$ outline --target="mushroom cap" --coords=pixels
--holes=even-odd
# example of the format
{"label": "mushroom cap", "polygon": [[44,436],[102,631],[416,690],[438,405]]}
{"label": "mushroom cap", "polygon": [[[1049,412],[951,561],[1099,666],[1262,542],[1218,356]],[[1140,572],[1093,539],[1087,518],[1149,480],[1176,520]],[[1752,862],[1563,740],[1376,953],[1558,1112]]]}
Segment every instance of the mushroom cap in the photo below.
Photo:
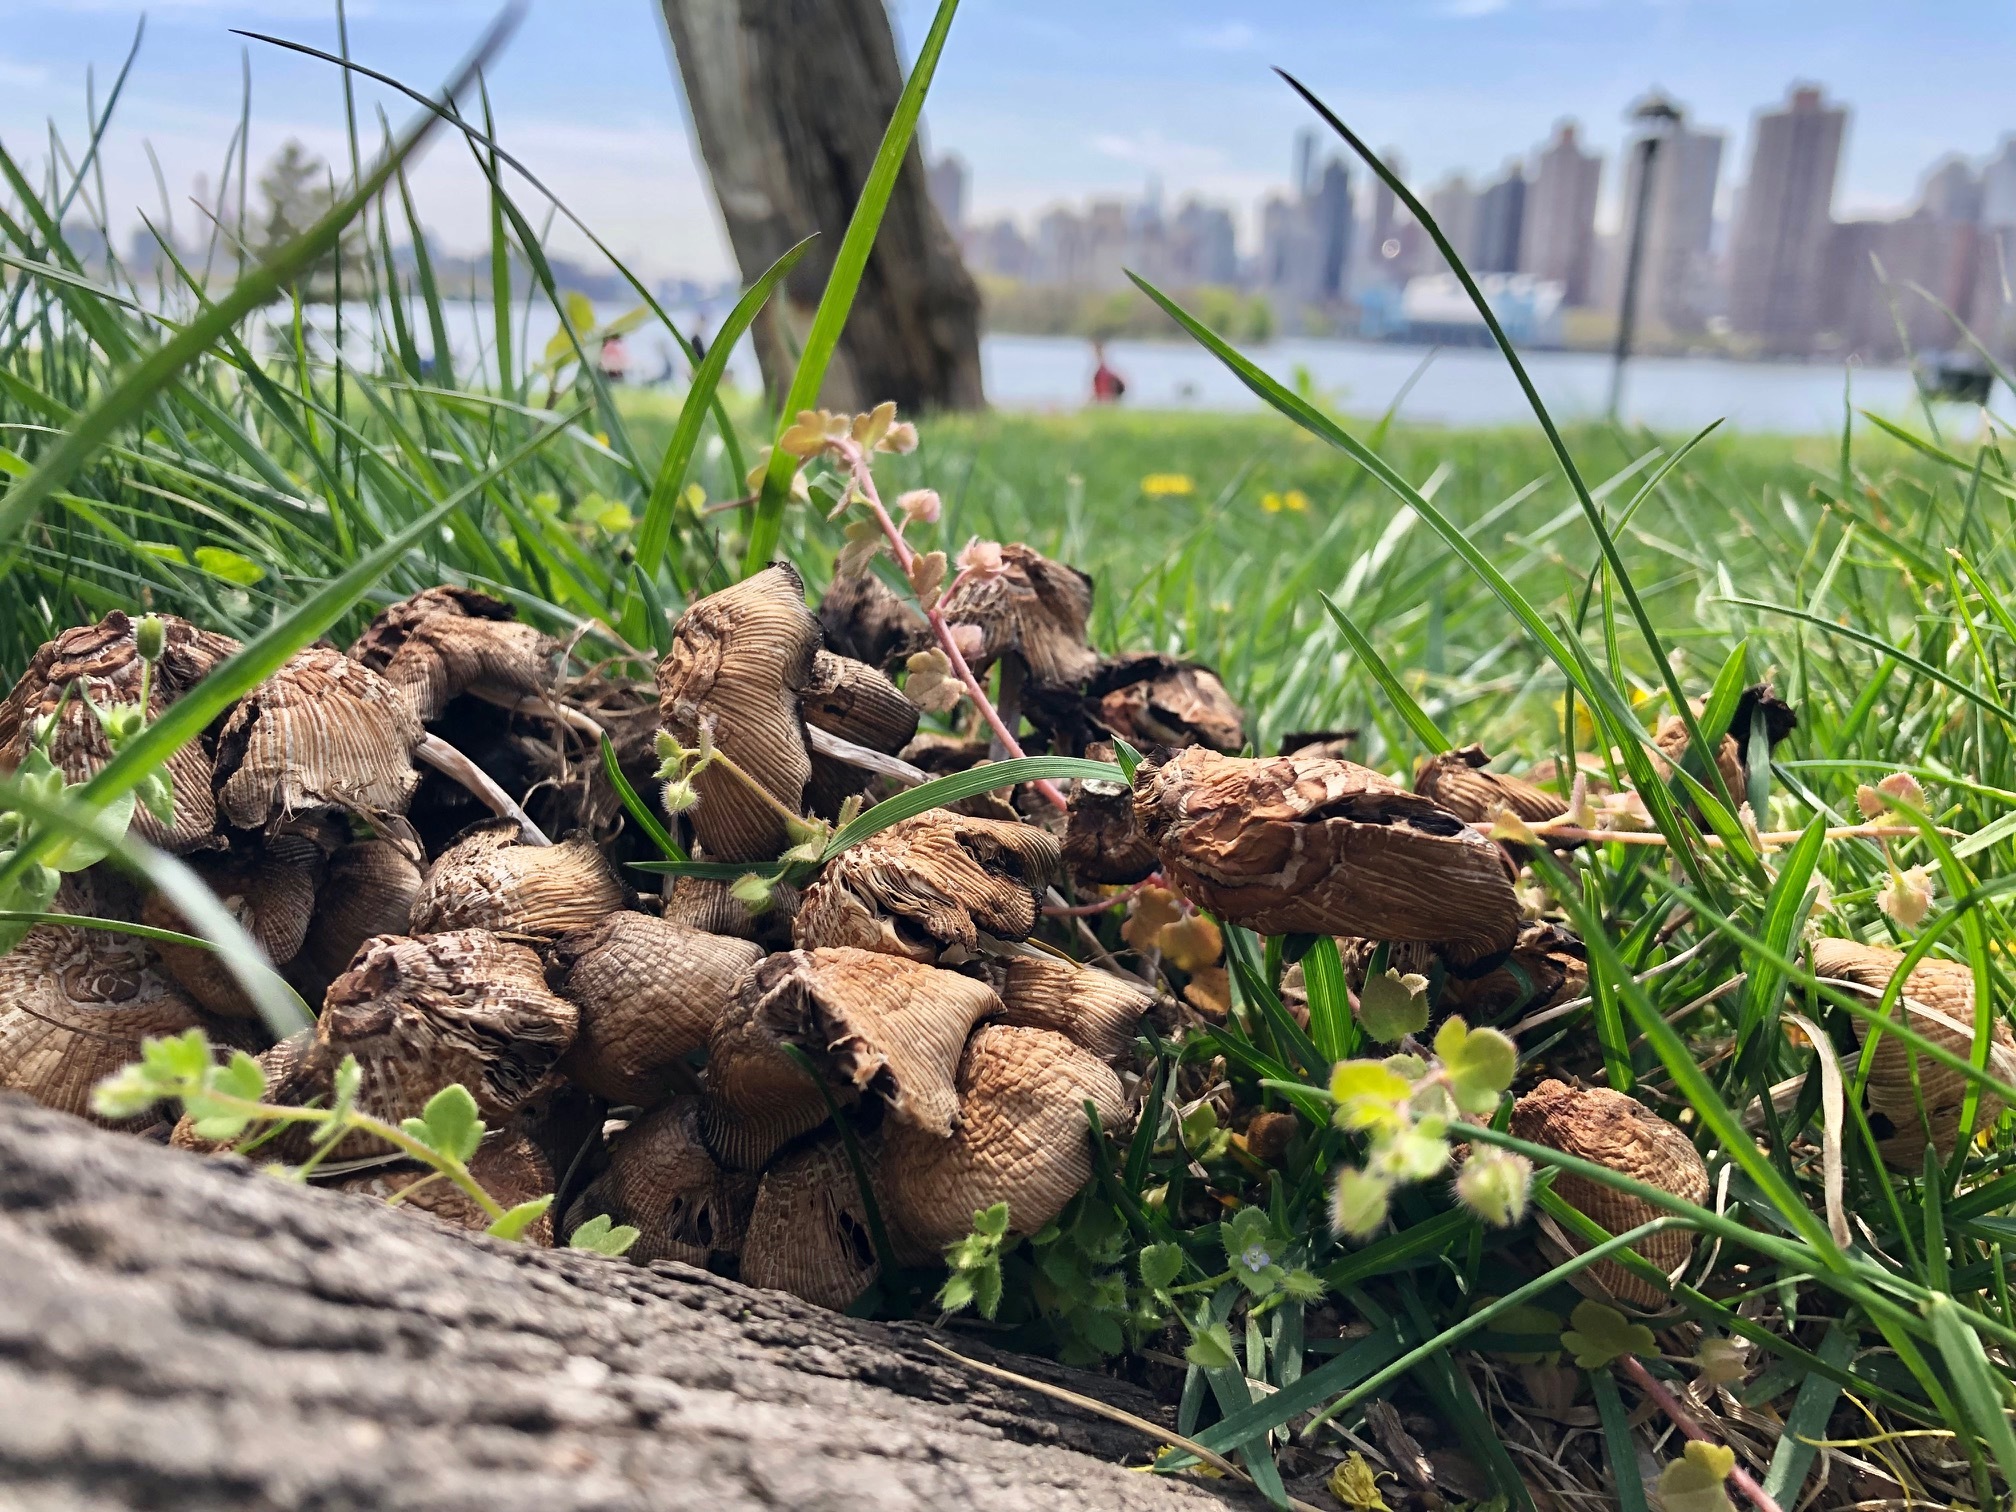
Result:
{"label": "mushroom cap", "polygon": [[[325,852],[313,835],[287,831],[245,842],[229,852],[195,858],[190,865],[249,934],[273,966],[284,969],[298,956],[308,932],[325,869]],[[202,1008],[227,1018],[256,1019],[257,1010],[215,951],[162,942],[155,947],[163,967]],[[164,895],[155,893],[142,906],[142,923],[189,933],[188,923]]]}
{"label": "mushroom cap", "polygon": [[[420,937],[381,936],[366,942],[349,969],[332,984],[300,1077],[304,1089],[326,1089],[344,1055],[355,1054],[362,1070],[359,1105],[388,1122],[419,1115],[431,1095],[457,1081],[471,1093],[484,1120],[498,1126],[543,1087],[577,1031],[578,1009],[546,988],[541,960],[533,950],[475,929]],[[352,1134],[338,1144],[337,1159],[382,1153],[380,1143],[369,1135]]]}
{"label": "mushroom cap", "polygon": [[[792,812],[800,812],[811,768],[800,722],[799,691],[807,685],[820,639],[819,625],[804,604],[802,580],[789,564],[778,563],[690,606],[675,626],[672,649],[657,669],[661,722],[684,746],[698,746],[703,726],[711,729],[713,742],[768,794]],[[789,842],[781,817],[726,768],[714,763],[693,779],[700,801],[688,816],[702,845],[717,859],[730,861],[774,858]]]}
{"label": "mushroom cap", "polygon": [[1004,1007],[995,1022],[1057,1032],[1108,1064],[1117,1065],[1131,1058],[1138,1025],[1154,1004],[1153,994],[1110,973],[1048,956],[1019,956],[991,963],[990,976]]}
{"label": "mushroom cap", "polygon": [[1040,893],[1055,881],[1060,869],[1057,839],[1035,826],[934,810],[901,821],[838,854],[805,889],[792,934],[800,949],[844,945],[932,962],[951,947],[974,950],[981,930],[1000,939],[1025,940],[1038,922]]}
{"label": "mushroom cap", "polygon": [[[1626,1095],[1607,1088],[1573,1089],[1551,1078],[1518,1100],[1510,1118],[1514,1136],[1600,1164],[1696,1204],[1705,1203],[1710,1189],[1705,1164],[1685,1133]],[[1564,1170],[1555,1175],[1554,1190],[1614,1236],[1663,1214],[1648,1202]],[[1664,1307],[1668,1295],[1611,1260],[1590,1267],[1594,1277],[1618,1299],[1647,1308]],[[1668,1275],[1683,1266],[1692,1254],[1693,1233],[1685,1229],[1668,1229],[1640,1241],[1632,1248]]]}
{"label": "mushroom cap", "polygon": [[803,900],[798,888],[779,883],[773,888],[770,907],[758,913],[732,893],[733,882],[727,879],[684,876],[673,878],[663,900],[663,914],[666,919],[709,934],[729,936],[776,945],[789,945],[792,922]]}
{"label": "mushroom cap", "polygon": [[[115,1128],[135,1127],[151,1121],[147,1115],[120,1123],[97,1118],[89,1099],[97,1082],[138,1058],[143,1038],[180,1033],[203,1022],[195,1006],[161,968],[151,943],[138,937],[106,930],[39,923],[0,959],[0,1090],[21,1092],[43,1105]],[[128,917],[113,880],[86,871],[65,876],[52,911],[113,918]]]}
{"label": "mushroom cap", "polygon": [[1099,667],[1101,658],[1087,644],[1087,625],[1092,605],[1093,580],[1082,572],[1044,557],[1022,543],[1001,546],[1004,570],[1000,575],[970,578],[942,600],[938,608],[948,624],[977,626],[983,636],[980,654],[966,658],[976,672],[1010,651],[1019,655],[1036,685],[1052,688],[1080,687]]}
{"label": "mushroom cap", "polygon": [[[103,727],[82,698],[63,696],[76,683],[97,707],[138,703],[143,665],[136,643],[137,621],[115,610],[94,625],[69,629],[40,647],[0,708],[0,772],[13,772],[27,752],[37,721],[63,707],[49,750],[52,761],[71,783],[84,783],[112,758]],[[144,808],[136,809],[132,825],[139,838],[178,854],[210,842],[216,824],[211,763],[203,742],[192,740],[180,747],[164,764],[172,785],[173,818],[166,826]],[[240,646],[237,641],[164,614],[164,647],[151,680],[148,713],[153,719]]]}
{"label": "mushroom cap", "polygon": [[421,868],[401,845],[376,837],[353,842],[337,850],[330,858],[315,912],[295,965],[295,977],[312,991],[312,1001],[319,1003],[328,984],[345,971],[365,941],[377,935],[404,932],[423,879]]}
{"label": "mushroom cap", "polygon": [[[816,1305],[838,1310],[851,1306],[881,1273],[866,1205],[840,1135],[834,1131],[781,1156],[766,1168],[760,1179],[741,1252],[740,1275],[746,1285],[788,1292]],[[879,1187],[875,1191],[878,1207],[887,1208]],[[864,1148],[864,1163],[873,1168],[872,1158]]]}
{"label": "mushroom cap", "polygon": [[410,755],[425,733],[406,699],[379,674],[329,647],[312,647],[298,653],[238,703],[224,722],[216,757],[217,797],[224,820],[238,829],[264,829],[296,814],[333,809],[371,817],[403,812],[419,779]]}
{"label": "mushroom cap", "polygon": [[860,573],[835,577],[818,606],[817,617],[826,641],[834,653],[886,671],[909,652],[929,643],[930,631],[926,619],[870,571]]}
{"label": "mushroom cap", "polygon": [[[328,1093],[328,1086],[314,1083],[306,1068],[315,1037],[313,1028],[304,1028],[270,1046],[255,1057],[264,1075],[267,1101],[278,1105],[299,1106]],[[200,1153],[212,1153],[230,1150],[234,1141],[212,1141],[201,1138],[195,1132],[195,1121],[185,1112],[174,1125],[170,1139],[171,1146]]]}
{"label": "mushroom cap", "polygon": [[1107,1130],[1120,1126],[1127,1109],[1119,1080],[1105,1063],[1061,1035],[1043,1029],[997,1024],[980,1029],[967,1044],[958,1069],[959,1125],[947,1139],[921,1127],[891,1121],[883,1130],[879,1187],[887,1190],[886,1210],[910,1242],[933,1254],[971,1232],[974,1212],[1006,1201],[1011,1232],[1030,1233],[1052,1220],[1093,1175],[1085,1101],[1091,1100]]}
{"label": "mushroom cap", "polygon": [[1416,774],[1413,790],[1470,823],[1489,823],[1503,809],[1532,824],[1561,817],[1568,811],[1565,800],[1516,777],[1487,771],[1489,758],[1479,744],[1429,757]]}
{"label": "mushroom cap", "polygon": [[713,1027],[733,1001],[739,980],[765,953],[750,941],[713,935],[643,913],[619,911],[592,927],[561,936],[548,953],[550,985],[580,1009],[580,1032],[559,1068],[571,1081],[617,1104],[650,1106],[663,1100],[679,1081],[689,1081],[681,1062],[706,1044]]}
{"label": "mushroom cap", "polygon": [[1587,994],[1589,977],[1585,944],[1570,931],[1552,923],[1538,922],[1523,927],[1510,955],[1490,971],[1472,979],[1451,973],[1443,983],[1437,1007],[1445,1013],[1461,1013],[1471,1024],[1490,1023],[1515,1012],[1531,1014]]}
{"label": "mushroom cap", "polygon": [[1498,848],[1447,810],[1354,763],[1317,758],[1231,758],[1193,747],[1161,765],[1137,772],[1135,810],[1173,888],[1219,917],[1269,935],[1302,932],[1437,943],[1453,964],[1470,965],[1510,949],[1521,923],[1512,881]]}
{"label": "mushroom cap", "polygon": [[[476,1202],[447,1180],[427,1180],[431,1172],[415,1165],[402,1164],[366,1171],[333,1182],[334,1189],[383,1201],[418,1187],[398,1202],[396,1211],[425,1214],[452,1227],[483,1233],[493,1221]],[[468,1162],[469,1175],[506,1210],[554,1191],[554,1171],[535,1143],[516,1130],[503,1130],[484,1139]],[[523,1232],[523,1241],[536,1247],[552,1247],[554,1235],[553,1218],[550,1209]]]}
{"label": "mushroom cap", "polygon": [[806,722],[849,741],[891,754],[901,751],[916,734],[922,711],[890,679],[867,663],[821,650],[814,655],[810,675],[802,694],[802,714]]}
{"label": "mushroom cap", "polygon": [[[1884,1161],[1906,1171],[1921,1171],[1928,1138],[1944,1160],[1953,1153],[1968,1082],[1962,1074],[1917,1053],[1894,1034],[1878,1037],[1865,1090],[1867,1111]],[[1960,1056],[1971,1054],[1975,1011],[1973,972],[1965,962],[1926,958],[1910,972],[1896,1010],[1896,1021]],[[1814,942],[1813,961],[1816,975],[1849,981],[1873,995],[1882,994],[1903,961],[1902,952],[1826,936]],[[2016,1056],[2016,1037],[1999,1013],[1992,1021],[1992,1057]],[[1998,1115],[2004,1101],[1985,1089],[1979,1095],[1976,1127],[1985,1127]],[[1916,1060],[1917,1086],[1913,1088],[1912,1062]]]}
{"label": "mushroom cap", "polygon": [[1068,818],[1061,854],[1074,882],[1081,887],[1139,882],[1154,873],[1160,860],[1135,818],[1132,791],[1125,783],[1086,779],[1073,783],[1068,798]]}
{"label": "mushroom cap", "polygon": [[1292,757],[1320,757],[1328,759],[1347,760],[1360,743],[1361,732],[1356,729],[1288,732],[1279,737],[1277,748],[1278,755]]}
{"label": "mushroom cap", "polygon": [[593,841],[583,836],[544,846],[524,843],[516,820],[496,819],[475,824],[435,859],[413,901],[408,928],[415,934],[478,928],[500,933],[548,937],[591,926],[635,901]]}
{"label": "mushroom cap", "polygon": [[758,1178],[754,1173],[726,1171],[717,1165],[699,1136],[699,1099],[679,1096],[648,1112],[615,1135],[610,1145],[608,1167],[585,1188],[567,1214],[566,1230],[570,1234],[589,1218],[606,1212],[613,1224],[635,1226],[641,1233],[627,1257],[642,1265],[666,1259],[705,1268],[713,1257],[740,1253]]}
{"label": "mushroom cap", "polygon": [[1104,663],[1091,677],[1086,690],[1100,725],[1138,747],[1179,748],[1198,744],[1232,756],[1247,745],[1243,713],[1214,671],[1206,666],[1153,653],[1125,653]]}
{"label": "mushroom cap", "polygon": [[[1655,768],[1663,779],[1670,775],[1671,766],[1682,763],[1689,747],[1688,735],[1684,721],[1677,715],[1669,714],[1662,719],[1654,734],[1653,743],[1665,759],[1665,765],[1655,761]],[[1732,799],[1739,804],[1743,802],[1747,787],[1744,769],[1735,738],[1725,734],[1715,742],[1716,765]]]}
{"label": "mushroom cap", "polygon": [[407,695],[422,721],[437,719],[450,701],[464,692],[509,705],[547,692],[553,680],[558,642],[531,626],[517,621],[515,608],[476,590],[452,586],[431,587],[380,612],[348,653]]}
{"label": "mushroom cap", "polygon": [[706,1085],[710,1097],[702,1127],[710,1148],[723,1163],[744,1169],[762,1165],[780,1145],[826,1121],[826,1100],[783,1045],[794,1042],[812,1058],[844,1105],[869,1092],[886,1106],[888,1124],[910,1124],[943,1138],[959,1116],[952,1078],[972,1026],[1001,1008],[998,997],[984,982],[898,957],[849,948],[821,948],[772,955],[744,977],[737,1005],[718,1022],[710,1038]]}

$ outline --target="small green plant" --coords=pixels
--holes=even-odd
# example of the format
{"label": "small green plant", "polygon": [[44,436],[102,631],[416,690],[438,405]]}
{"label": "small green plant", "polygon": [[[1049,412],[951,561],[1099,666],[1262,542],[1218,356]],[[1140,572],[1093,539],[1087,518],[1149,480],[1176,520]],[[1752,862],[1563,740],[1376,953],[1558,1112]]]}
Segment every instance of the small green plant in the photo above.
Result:
{"label": "small green plant", "polygon": [[632,1248],[640,1236],[640,1230],[633,1226],[614,1224],[607,1213],[598,1213],[579,1225],[569,1238],[568,1247],[612,1257],[621,1257]]}

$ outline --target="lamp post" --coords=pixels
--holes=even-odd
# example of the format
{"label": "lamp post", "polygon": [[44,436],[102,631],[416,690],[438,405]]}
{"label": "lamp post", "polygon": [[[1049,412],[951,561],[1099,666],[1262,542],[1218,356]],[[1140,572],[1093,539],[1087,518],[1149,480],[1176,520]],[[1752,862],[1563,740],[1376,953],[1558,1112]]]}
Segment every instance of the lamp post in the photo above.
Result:
{"label": "lamp post", "polygon": [[1659,149],[1664,139],[1678,131],[1683,118],[1679,107],[1655,92],[1634,104],[1627,118],[1638,124],[1639,183],[1630,214],[1624,275],[1615,341],[1607,414],[1614,423],[1621,407],[1624,374],[1634,335],[1645,238]]}

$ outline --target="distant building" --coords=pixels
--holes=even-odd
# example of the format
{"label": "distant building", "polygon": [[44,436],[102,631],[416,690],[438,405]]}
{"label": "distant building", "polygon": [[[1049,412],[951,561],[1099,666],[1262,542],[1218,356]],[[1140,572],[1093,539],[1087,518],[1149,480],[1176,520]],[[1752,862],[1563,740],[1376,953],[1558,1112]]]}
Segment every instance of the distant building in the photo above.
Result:
{"label": "distant building", "polygon": [[948,153],[930,165],[927,174],[928,191],[942,218],[956,238],[965,225],[969,178],[967,166],[957,155]]}
{"label": "distant building", "polygon": [[[1640,271],[1639,317],[1675,333],[1691,334],[1704,328],[1713,295],[1711,252],[1715,228],[1714,206],[1724,138],[1720,132],[1699,132],[1677,123],[1660,137],[1655,162]],[[1637,203],[1644,166],[1641,136],[1627,145],[1624,204],[1627,221]],[[1615,308],[1621,291],[1625,258],[1622,245],[1611,262],[1612,276],[1603,296]]]}
{"label": "distant building", "polygon": [[1526,206],[1527,186],[1522,167],[1516,161],[1508,165],[1504,177],[1484,189],[1478,198],[1475,250],[1470,260],[1471,271],[1481,273],[1512,273],[1520,271],[1520,255]]}
{"label": "distant building", "polygon": [[1184,203],[1172,221],[1168,261],[1171,280],[1179,286],[1216,285],[1230,286],[1237,282],[1239,270],[1235,226],[1230,212],[1221,207],[1206,205],[1192,198]]}
{"label": "distant building", "polygon": [[[1369,338],[1455,345],[1491,345],[1493,338],[1459,280],[1450,272],[1413,277],[1402,288],[1380,287],[1361,296],[1360,334]],[[1487,304],[1512,342],[1527,347],[1559,347],[1564,289],[1560,283],[1523,274],[1483,273],[1475,278]]]}
{"label": "distant building", "polygon": [[[1403,229],[1397,197],[1383,179],[1375,175],[1371,184],[1364,231],[1359,240],[1358,269],[1352,280],[1352,288],[1361,290],[1374,283],[1404,284],[1408,271],[1407,245],[1401,234]],[[1405,179],[1404,163],[1397,149],[1391,147],[1381,150],[1380,157],[1396,177]]]}
{"label": "distant building", "polygon": [[1012,220],[1002,218],[981,227],[969,228],[964,239],[964,256],[974,272],[1006,278],[1023,279],[1031,277],[1032,249],[1029,242]]}
{"label": "distant building", "polygon": [[1305,205],[1318,246],[1318,286],[1322,299],[1339,300],[1348,292],[1349,262],[1354,218],[1349,169],[1335,156],[1326,163],[1314,183],[1305,189]]}
{"label": "distant building", "polygon": [[1982,196],[1980,219],[1985,226],[2016,226],[2016,133],[2003,137],[1998,153],[1984,166],[1981,178]]}
{"label": "distant building", "polygon": [[1846,109],[1825,105],[1819,88],[1801,85],[1791,90],[1785,109],[1761,113],[1757,118],[1750,168],[1730,250],[1730,319],[1733,330],[1759,338],[1768,353],[1804,353],[1810,349],[1819,324],[1819,272],[1830,233],[1831,207],[1847,120]]}
{"label": "distant building", "polygon": [[[1869,361],[1888,361],[1965,344],[1941,304],[1965,320],[1973,302],[1979,262],[1980,229],[1972,223],[1920,215],[1898,220],[1854,220],[1832,226],[1818,280],[1816,322],[1834,344]],[[1931,294],[1938,304],[1928,301],[1918,290]]]}
{"label": "distant building", "polygon": [[1971,224],[1981,220],[1982,198],[1982,182],[1965,159],[1956,154],[1942,159],[1927,175],[1921,188],[1917,213],[1932,220]]}
{"label": "distant building", "polygon": [[1518,267],[1523,271],[1563,286],[1565,305],[1578,308],[1592,302],[1595,241],[1595,218],[1602,167],[1601,155],[1583,151],[1578,143],[1576,122],[1560,122],[1552,144],[1539,155],[1535,176],[1527,194]]}
{"label": "distant building", "polygon": [[1085,282],[1088,269],[1087,249],[1088,235],[1084,220],[1073,211],[1060,207],[1043,214],[1037,222],[1028,276],[1033,283],[1066,286]]}
{"label": "distant building", "polygon": [[1429,213],[1451,246],[1467,265],[1475,263],[1478,195],[1464,174],[1455,171],[1429,192],[1426,203]]}

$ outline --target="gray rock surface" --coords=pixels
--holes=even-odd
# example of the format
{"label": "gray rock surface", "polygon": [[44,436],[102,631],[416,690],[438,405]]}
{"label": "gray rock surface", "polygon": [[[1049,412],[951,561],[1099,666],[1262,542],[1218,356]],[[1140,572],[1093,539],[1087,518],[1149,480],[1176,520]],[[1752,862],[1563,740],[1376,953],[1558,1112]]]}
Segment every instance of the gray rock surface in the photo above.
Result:
{"label": "gray rock surface", "polygon": [[[465,1512],[662,1509],[923,1512],[941,1509],[1169,1509],[1259,1505],[1228,1491],[1128,1472],[1152,1447],[1142,1434],[967,1370],[924,1345],[929,1329],[861,1322],[674,1264],[645,1269],[591,1255],[531,1249],[459,1233],[356,1197],[299,1189],[235,1161],[209,1161],[103,1131],[0,1095],[0,1509],[420,1509]],[[1127,1387],[948,1339],[957,1349],[1154,1416],[1157,1408]]]}

